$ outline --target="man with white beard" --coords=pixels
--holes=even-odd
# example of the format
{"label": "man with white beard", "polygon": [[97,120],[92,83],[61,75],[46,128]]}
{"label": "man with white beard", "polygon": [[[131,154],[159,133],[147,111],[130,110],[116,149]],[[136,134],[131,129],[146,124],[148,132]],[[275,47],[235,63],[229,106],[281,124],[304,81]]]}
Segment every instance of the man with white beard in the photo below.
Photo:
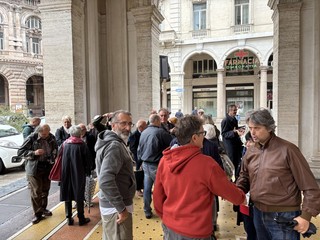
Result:
{"label": "man with white beard", "polygon": [[126,146],[132,125],[133,126],[131,113],[123,110],[119,110],[114,113],[111,123],[112,130],[106,130],[100,133],[99,133],[96,145],[95,144],[96,156],[96,162],[98,179],[100,191],[99,194],[99,201],[103,230],[103,240],[133,239],[132,219],[133,205],[133,199],[135,194],[136,188],[135,178],[133,170],[133,160],[129,151]]}

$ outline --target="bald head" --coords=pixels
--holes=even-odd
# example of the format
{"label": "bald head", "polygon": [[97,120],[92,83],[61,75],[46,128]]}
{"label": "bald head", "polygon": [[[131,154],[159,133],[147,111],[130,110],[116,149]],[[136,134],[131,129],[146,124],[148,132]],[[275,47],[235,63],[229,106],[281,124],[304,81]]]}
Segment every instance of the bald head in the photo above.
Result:
{"label": "bald head", "polygon": [[145,120],[139,119],[141,120],[138,120],[137,124],[137,128],[139,132],[141,132],[147,128],[147,124]]}

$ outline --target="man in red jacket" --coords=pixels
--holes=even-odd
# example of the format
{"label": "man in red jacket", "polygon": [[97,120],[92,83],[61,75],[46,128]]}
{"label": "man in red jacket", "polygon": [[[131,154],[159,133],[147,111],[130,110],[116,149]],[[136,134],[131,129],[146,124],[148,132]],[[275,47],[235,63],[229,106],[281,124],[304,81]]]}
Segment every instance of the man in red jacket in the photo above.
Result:
{"label": "man in red jacket", "polygon": [[162,220],[165,240],[174,239],[198,239],[209,240],[213,229],[212,222],[212,207],[215,195],[218,195],[234,204],[239,205],[245,202],[245,196],[242,190],[238,189],[233,183],[229,181],[225,173],[217,163],[212,158],[201,153],[203,141],[206,132],[203,129],[203,121],[197,116],[189,115],[180,119],[176,126],[176,136],[181,146],[174,145],[163,152],[163,156],[158,167],[155,186],[153,194],[154,200],[154,206],[156,211]]}

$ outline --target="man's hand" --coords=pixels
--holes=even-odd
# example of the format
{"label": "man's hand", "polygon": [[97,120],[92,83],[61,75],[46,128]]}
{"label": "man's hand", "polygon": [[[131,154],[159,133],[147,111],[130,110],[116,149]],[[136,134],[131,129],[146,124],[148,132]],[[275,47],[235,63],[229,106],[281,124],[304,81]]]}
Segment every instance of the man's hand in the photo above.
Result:
{"label": "man's hand", "polygon": [[119,224],[123,223],[128,217],[129,214],[126,208],[125,209],[125,210],[118,214],[118,218],[116,222]]}
{"label": "man's hand", "polygon": [[299,223],[294,227],[294,231],[295,230],[302,234],[306,232],[309,228],[309,226],[310,222],[306,220],[299,216],[293,219],[295,220]]}
{"label": "man's hand", "polygon": [[34,155],[42,155],[46,152],[42,149],[37,149],[34,153]]}

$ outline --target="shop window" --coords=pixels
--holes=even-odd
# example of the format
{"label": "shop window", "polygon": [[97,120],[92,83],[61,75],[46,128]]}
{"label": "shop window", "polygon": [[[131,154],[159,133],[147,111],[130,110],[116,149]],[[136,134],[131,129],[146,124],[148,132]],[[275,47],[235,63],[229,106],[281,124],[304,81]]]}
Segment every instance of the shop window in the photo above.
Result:
{"label": "shop window", "polygon": [[202,3],[197,3],[193,4],[193,30],[197,31],[198,30],[202,30],[206,29],[206,2]]}
{"label": "shop window", "polygon": [[202,86],[200,87],[194,87],[193,90],[193,106],[198,108],[199,109],[204,109],[206,115],[207,114],[211,114],[213,118],[217,116],[217,95],[216,86],[210,86],[204,87],[206,86]]}
{"label": "shop window", "polygon": [[[239,85],[231,85],[231,84],[226,86],[226,106],[228,106],[232,104],[234,104],[237,106],[238,110],[239,117],[244,117],[246,112],[252,109],[254,109],[254,94],[253,85],[251,84],[245,85],[247,84]],[[243,89],[238,89],[241,88]]]}
{"label": "shop window", "polygon": [[249,24],[249,0],[235,0],[235,25],[245,25]]}

